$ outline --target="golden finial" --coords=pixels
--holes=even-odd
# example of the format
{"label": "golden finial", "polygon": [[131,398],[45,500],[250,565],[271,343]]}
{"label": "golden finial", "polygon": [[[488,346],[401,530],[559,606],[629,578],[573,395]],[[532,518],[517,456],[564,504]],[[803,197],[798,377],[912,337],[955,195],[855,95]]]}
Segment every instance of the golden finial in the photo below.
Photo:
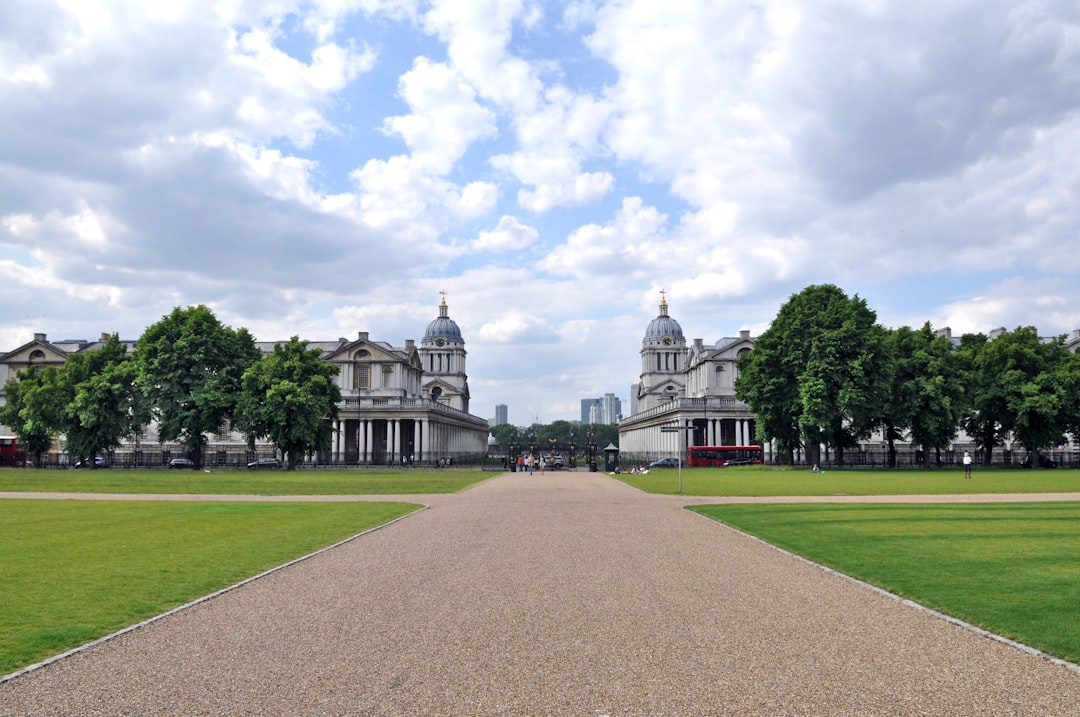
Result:
{"label": "golden finial", "polygon": [[666,291],[663,289],[660,290],[661,296],[661,306],[666,306]]}
{"label": "golden finial", "polygon": [[445,300],[446,292],[447,291],[441,290],[443,291],[439,291],[439,292],[442,297],[442,299],[440,305],[442,307],[446,307],[447,305]]}

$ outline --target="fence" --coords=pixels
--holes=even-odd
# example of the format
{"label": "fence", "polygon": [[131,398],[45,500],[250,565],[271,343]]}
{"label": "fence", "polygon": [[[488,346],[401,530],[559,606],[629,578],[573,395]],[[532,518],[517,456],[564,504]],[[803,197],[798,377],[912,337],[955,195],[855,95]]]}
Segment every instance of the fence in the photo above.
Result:
{"label": "fence", "polygon": [[[168,468],[170,459],[187,457],[186,449],[179,447],[173,450],[163,449],[106,452],[102,456],[112,468],[141,468],[145,469]],[[271,447],[254,450],[233,448],[223,449],[209,447],[203,450],[203,467],[209,469],[242,469],[258,459],[275,457],[275,453]],[[307,469],[371,467],[403,467],[399,462],[372,462],[361,464],[357,462],[358,454],[354,454],[335,457],[306,457],[297,466]],[[503,466],[502,458],[492,458],[479,454],[460,454],[447,457],[451,467],[474,467]],[[42,455],[40,467],[53,468],[64,468],[73,467],[79,458],[66,453],[53,451]],[[445,459],[437,461],[433,460],[426,463],[406,463],[405,467],[439,468],[448,466]]]}
{"label": "fence", "polygon": [[[923,451],[897,446],[896,469],[961,467],[964,449],[957,449],[924,455]],[[849,449],[844,452],[844,466],[848,468],[888,468],[888,452],[875,449]],[[981,453],[968,447],[976,466],[1005,467],[1022,468],[1029,455],[1027,451],[1009,450],[998,448],[993,453],[991,463],[986,464]],[[627,469],[637,465],[642,467],[662,458],[678,457],[677,453],[659,451],[653,452],[619,455],[620,469]],[[1080,468],[1080,451],[1067,449],[1042,452],[1043,458],[1053,461],[1054,467],[1071,468]],[[835,453],[822,451],[820,466],[834,468],[838,466]],[[770,465],[781,465],[782,455],[770,453],[767,446],[765,452],[765,464]],[[807,468],[811,465],[804,456],[796,452],[794,466]]]}

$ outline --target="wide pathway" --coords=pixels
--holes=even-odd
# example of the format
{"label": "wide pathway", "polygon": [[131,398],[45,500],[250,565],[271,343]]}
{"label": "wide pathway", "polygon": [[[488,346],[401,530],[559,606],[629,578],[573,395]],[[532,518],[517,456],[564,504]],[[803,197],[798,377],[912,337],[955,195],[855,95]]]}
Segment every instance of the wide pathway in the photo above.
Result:
{"label": "wide pathway", "polygon": [[604,475],[580,473],[508,474],[456,495],[427,497],[431,508],[188,609],[0,685],[0,715],[910,715],[1080,715],[1080,676],[1056,664],[967,630],[785,554],[680,508],[690,499],[645,495]]}

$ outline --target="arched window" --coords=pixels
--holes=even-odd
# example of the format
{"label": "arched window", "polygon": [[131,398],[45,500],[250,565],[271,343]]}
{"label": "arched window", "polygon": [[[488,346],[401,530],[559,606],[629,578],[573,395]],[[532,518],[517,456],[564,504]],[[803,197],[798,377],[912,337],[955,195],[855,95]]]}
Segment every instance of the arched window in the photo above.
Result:
{"label": "arched window", "polygon": [[44,368],[43,362],[47,359],[45,354],[41,349],[36,349],[29,354],[29,370],[34,373],[42,371]]}
{"label": "arched window", "polygon": [[371,369],[370,364],[366,362],[371,356],[370,352],[365,349],[358,349],[353,356],[354,360],[364,362],[354,366],[354,386],[358,389],[371,389]]}

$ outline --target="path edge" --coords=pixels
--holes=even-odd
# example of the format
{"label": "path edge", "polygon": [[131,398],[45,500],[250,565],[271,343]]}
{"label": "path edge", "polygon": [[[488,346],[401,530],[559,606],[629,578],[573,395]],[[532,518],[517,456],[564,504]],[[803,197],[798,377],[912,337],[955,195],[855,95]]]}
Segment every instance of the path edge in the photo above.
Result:
{"label": "path edge", "polygon": [[923,613],[942,620],[978,635],[1042,659],[1080,675],[1080,666],[1009,638],[997,634],[960,619],[901,596],[842,572],[811,560],[805,557],[771,543],[763,539],[722,522],[691,509],[700,505],[684,506],[686,511],[798,561],[814,567],[831,575],[853,583],[880,595]]}
{"label": "path edge", "polygon": [[267,570],[236,583],[144,620],[84,644],[25,667],[6,675],[0,676],[0,686],[19,677],[46,667],[66,658],[104,644],[121,636],[157,622],[175,614],[211,600],[272,574],[320,555],[429,509],[429,505],[420,504],[419,508],[385,523],[373,527],[307,554]]}

